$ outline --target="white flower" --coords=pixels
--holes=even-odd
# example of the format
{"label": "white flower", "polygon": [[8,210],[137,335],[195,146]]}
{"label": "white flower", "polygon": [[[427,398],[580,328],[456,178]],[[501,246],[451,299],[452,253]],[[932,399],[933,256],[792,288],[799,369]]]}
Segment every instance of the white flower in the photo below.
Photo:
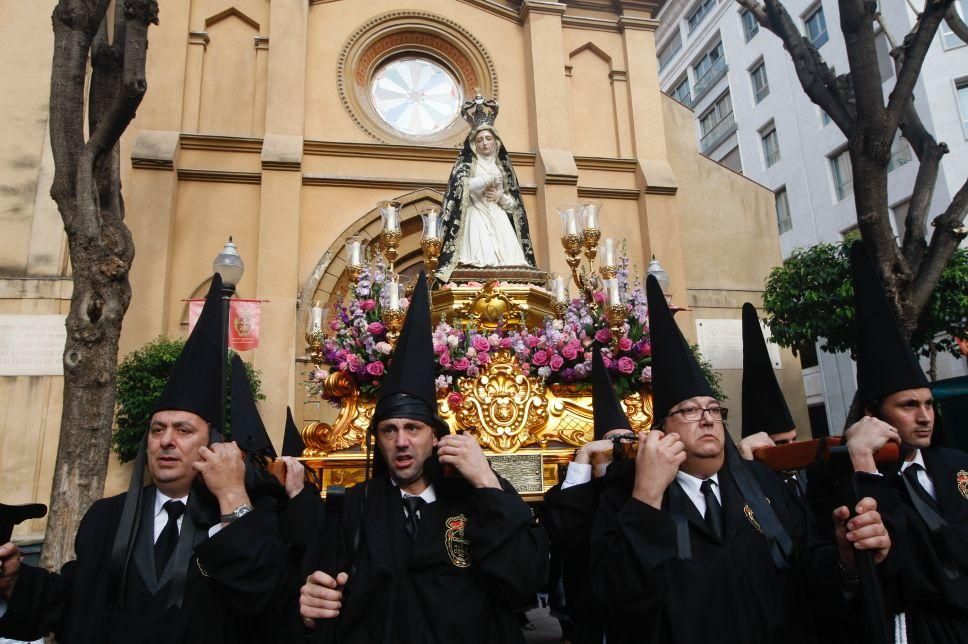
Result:
{"label": "white flower", "polygon": [[469,347],[467,350],[465,355],[469,358],[473,358],[476,356],[477,352],[473,347]]}
{"label": "white flower", "polygon": [[451,348],[455,348],[459,345],[459,340],[457,336],[456,335],[452,335],[447,338],[448,343]]}
{"label": "white flower", "polygon": [[374,349],[379,353],[383,354],[388,355],[392,353],[393,347],[387,342],[382,341],[375,344]]}

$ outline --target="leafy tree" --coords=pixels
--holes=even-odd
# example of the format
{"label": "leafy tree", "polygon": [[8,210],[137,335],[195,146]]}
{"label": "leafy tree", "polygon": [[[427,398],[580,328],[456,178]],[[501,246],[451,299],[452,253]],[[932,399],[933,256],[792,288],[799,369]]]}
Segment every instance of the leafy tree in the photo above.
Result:
{"label": "leafy tree", "polygon": [[[115,416],[115,431],[112,441],[113,449],[122,462],[131,461],[136,455],[139,444],[148,425],[152,407],[162,392],[170,371],[185,344],[184,340],[159,337],[126,356],[117,368],[117,404]],[[250,364],[244,363],[249,378],[252,392],[256,400],[265,400],[262,392],[260,374]],[[230,393],[228,398],[229,414],[231,407]],[[229,361],[235,352],[229,351]]]}
{"label": "leafy tree", "polygon": [[[797,348],[820,341],[822,350],[854,353],[856,345],[854,326],[853,289],[851,281],[848,256],[850,240],[836,244],[821,244],[808,248],[797,249],[781,266],[773,269],[767,279],[764,292],[764,307],[773,340],[782,346]],[[927,357],[937,350],[961,355],[953,337],[968,338],[968,249],[958,249],[953,255],[921,315],[910,339],[912,347]],[[936,341],[938,334],[946,334]]]}
{"label": "leafy tree", "polygon": [[[968,235],[968,228],[963,223],[968,210],[968,180],[962,185],[944,211],[931,222],[933,229],[929,239],[928,216],[941,161],[948,150],[946,144],[935,140],[918,115],[914,101],[914,90],[929,48],[942,21],[960,38],[968,43],[968,28],[957,14],[954,0],[923,0],[909,5],[922,7],[912,30],[902,38],[892,38],[896,71],[894,83],[885,98],[875,45],[875,25],[879,24],[887,35],[892,36],[879,17],[878,2],[870,0],[839,0],[840,27],[844,40],[850,72],[836,76],[809,39],[803,35],[781,0],[736,0],[767,30],[779,37],[791,59],[803,89],[811,101],[821,107],[845,136],[852,169],[855,207],[860,234],[871,254],[906,338],[913,336],[940,280],[959,243]],[[887,181],[891,147],[899,129],[920,161],[906,220],[903,239],[895,240],[889,217]],[[842,310],[834,308],[831,312],[843,316]]]}

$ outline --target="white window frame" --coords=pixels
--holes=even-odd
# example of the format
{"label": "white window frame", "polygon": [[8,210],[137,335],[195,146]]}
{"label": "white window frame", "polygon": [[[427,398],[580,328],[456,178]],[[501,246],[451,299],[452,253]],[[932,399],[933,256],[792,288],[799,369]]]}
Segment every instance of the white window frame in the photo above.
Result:
{"label": "white window frame", "polygon": [[746,44],[748,43],[759,33],[759,24],[758,22],[751,12],[746,9],[742,9],[740,12],[740,18]]}
{"label": "white window frame", "polygon": [[[693,102],[692,99],[692,89],[688,74],[686,74],[681,80],[672,87],[669,95],[676,100],[685,105],[692,107]],[[685,85],[687,91],[685,97],[688,100],[684,100],[679,96],[677,95],[677,91]]]}
{"label": "white window frame", "polygon": [[[941,40],[942,47],[945,51],[955,49],[966,45],[966,43],[956,36],[947,25],[946,21],[942,20],[938,30],[939,36]],[[968,16],[968,0],[956,0],[954,3],[956,10],[963,20]]]}
{"label": "white window frame", "polygon": [[[853,195],[853,185],[852,168],[850,162],[849,153],[846,148],[842,148],[827,157],[830,169],[832,182],[834,190],[835,203],[838,203]],[[845,170],[848,176],[846,178],[843,176]]]}
{"label": "white window frame", "polygon": [[[754,104],[758,104],[770,94],[769,81],[764,59],[761,58],[751,67],[749,72],[750,76],[754,100]],[[763,86],[757,89],[756,74],[758,70],[762,70]]]}
{"label": "white window frame", "polygon": [[692,33],[702,24],[706,17],[712,13],[717,4],[717,0],[699,0],[687,16],[686,21],[688,33]]}
{"label": "white window frame", "polygon": [[[818,3],[805,13],[803,20],[805,38],[818,49],[829,41],[829,29],[826,22],[826,18],[822,4]],[[818,33],[816,37],[811,37],[809,22],[819,14],[823,21],[823,32]],[[819,44],[815,41],[820,40]]]}
{"label": "white window frame", "polygon": [[911,161],[913,157],[913,150],[904,137],[898,132],[892,142],[891,151],[891,155],[887,167],[888,173],[892,172],[897,169],[905,165]]}
{"label": "white window frame", "polygon": [[680,29],[677,27],[675,30],[675,35],[666,42],[657,54],[658,68],[661,72],[676,56],[683,49],[683,41]]}
{"label": "white window frame", "polygon": [[[712,105],[698,118],[700,129],[700,139],[704,137],[711,132],[725,120],[729,118],[733,113],[732,99],[729,91],[726,91],[713,102]],[[712,125],[704,129],[703,124],[710,115],[715,115],[715,121],[709,121]],[[725,108],[728,103],[728,110]]]}
{"label": "white window frame", "polygon": [[[782,158],[777,129],[773,121],[759,131],[765,168],[770,168],[780,161]],[[771,153],[768,149],[768,142],[771,138],[775,143],[775,148]]]}
{"label": "white window frame", "polygon": [[968,77],[959,78],[954,80],[955,100],[959,113],[964,137],[968,141]]}
{"label": "white window frame", "polygon": [[[789,204],[788,191],[785,185],[774,191],[775,201],[775,209],[779,234],[783,234],[793,229],[793,222]],[[781,217],[781,202],[786,215]]]}

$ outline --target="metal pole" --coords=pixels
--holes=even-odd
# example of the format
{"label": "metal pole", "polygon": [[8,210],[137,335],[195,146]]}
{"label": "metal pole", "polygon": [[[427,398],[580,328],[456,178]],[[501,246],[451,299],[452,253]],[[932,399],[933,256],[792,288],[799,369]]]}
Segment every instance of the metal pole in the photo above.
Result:
{"label": "metal pole", "polygon": [[236,288],[232,285],[224,285],[222,289],[222,332],[221,353],[220,374],[221,414],[219,430],[224,440],[226,437],[227,419],[227,387],[229,330],[230,300]]}

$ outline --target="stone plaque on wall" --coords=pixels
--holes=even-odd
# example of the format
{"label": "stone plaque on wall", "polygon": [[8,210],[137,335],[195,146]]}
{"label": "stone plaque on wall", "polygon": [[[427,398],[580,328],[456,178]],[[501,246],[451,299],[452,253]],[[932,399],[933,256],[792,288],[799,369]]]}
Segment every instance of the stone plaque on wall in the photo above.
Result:
{"label": "stone plaque on wall", "polygon": [[[742,320],[736,319],[696,319],[696,323],[698,344],[703,357],[708,360],[714,369],[743,369],[743,351]],[[768,341],[767,346],[769,355],[774,369],[782,369],[779,346]],[[765,338],[770,338],[769,328],[761,321],[761,327]]]}
{"label": "stone plaque on wall", "polygon": [[495,472],[513,485],[519,494],[532,493],[541,493],[543,489],[542,468],[542,454],[527,454],[519,453],[517,454],[495,455],[488,455],[488,459]]}
{"label": "stone plaque on wall", "polygon": [[0,376],[36,376],[63,375],[63,355],[66,338],[65,315],[0,315]]}

